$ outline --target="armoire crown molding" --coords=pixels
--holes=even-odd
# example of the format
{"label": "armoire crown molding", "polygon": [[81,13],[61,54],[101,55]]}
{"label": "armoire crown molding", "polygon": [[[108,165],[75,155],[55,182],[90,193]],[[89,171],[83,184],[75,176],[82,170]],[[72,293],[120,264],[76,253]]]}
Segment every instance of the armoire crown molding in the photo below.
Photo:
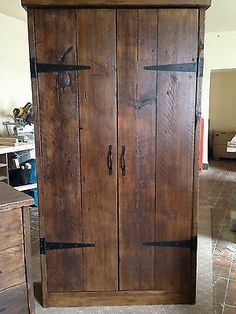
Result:
{"label": "armoire crown molding", "polygon": [[137,7],[183,7],[188,8],[186,7],[192,8],[201,7],[208,8],[211,4],[211,0],[112,0],[108,1],[104,0],[22,0],[22,4],[25,8],[32,7],[104,7]]}

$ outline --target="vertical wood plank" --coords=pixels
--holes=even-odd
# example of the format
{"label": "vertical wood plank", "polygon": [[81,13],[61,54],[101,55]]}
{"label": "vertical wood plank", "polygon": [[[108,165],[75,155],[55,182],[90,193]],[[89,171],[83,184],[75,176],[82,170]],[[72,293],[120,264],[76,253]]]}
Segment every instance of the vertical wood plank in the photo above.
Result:
{"label": "vertical wood plank", "polygon": [[156,132],[156,72],[145,71],[143,67],[148,64],[156,64],[157,52],[157,10],[118,10],[117,23],[118,61],[118,95],[119,141],[118,145],[120,157],[122,145],[126,145],[126,176],[122,176],[119,168],[119,186],[120,250],[120,290],[145,290],[154,288],[154,248],[146,249],[142,243],[146,241],[154,241],[155,207],[155,154]]}
{"label": "vertical wood plank", "polygon": [[[38,75],[39,93],[39,111],[41,124],[40,137],[42,147],[41,154],[42,161],[40,165],[44,186],[44,198],[41,204],[45,231],[46,240],[53,242],[82,242],[81,204],[80,185],[80,174],[79,127],[77,74],[73,72],[69,74],[70,80],[70,86],[61,87],[59,81],[62,77],[57,73],[42,73]],[[41,10],[35,10],[36,48],[36,54],[38,62],[45,63],[59,63],[60,57],[68,48],[74,47],[65,57],[64,63],[77,64],[76,51],[76,33],[75,29],[76,19],[75,10],[58,10],[48,9],[47,11]],[[50,251],[47,255],[47,265],[48,287],[48,292],[69,291],[83,291],[82,250],[66,250]]]}
{"label": "vertical wood plank", "polygon": [[[157,116],[157,150],[156,191],[157,195],[156,236],[156,241],[181,240],[191,239],[193,184],[194,138],[195,126],[195,107],[196,73],[162,72],[158,72],[158,88],[157,101],[158,105]],[[165,64],[197,62],[198,22],[198,10],[172,9],[160,9],[158,16],[158,64]],[[191,277],[191,251],[187,248],[157,248],[155,262],[156,266],[155,281],[155,288],[169,290],[190,289]]]}
{"label": "vertical wood plank", "polygon": [[24,237],[24,253],[25,269],[25,273],[27,289],[28,293],[27,295],[28,301],[29,313],[34,314],[35,314],[35,309],[34,292],[32,272],[32,265],[31,244],[30,223],[29,207],[23,207],[22,210],[23,231]]}
{"label": "vertical wood plank", "polygon": [[[40,232],[40,237],[45,238],[45,233],[44,212],[43,214],[44,206],[43,207],[44,199],[44,195],[43,190],[44,192],[43,175],[42,157],[41,153],[42,151],[41,130],[41,126],[39,106],[39,101],[38,78],[31,78],[32,95],[33,103],[34,117],[35,139],[36,160],[37,170],[38,199],[39,208],[39,212],[40,220],[39,218]],[[29,50],[31,59],[36,57],[36,49],[35,26],[35,15],[33,9],[29,9],[27,12],[28,21],[29,41]],[[42,282],[42,286],[43,304],[45,304],[45,300],[47,291],[47,281],[46,260],[45,256],[41,255],[41,264]]]}
{"label": "vertical wood plank", "polygon": [[[91,70],[81,73],[79,82],[81,127],[81,155],[83,226],[83,238],[85,242],[95,243],[95,248],[83,249],[84,263],[84,291],[116,290],[118,286],[117,225],[117,193],[116,188],[117,176],[116,147],[117,143],[116,86],[116,29],[115,10],[77,10],[79,63],[91,65]],[[107,162],[109,145],[112,145],[113,161],[112,175],[109,175]]]}
{"label": "vertical wood plank", "polygon": [[[195,149],[194,160],[194,167],[193,190],[193,206],[192,227],[192,235],[197,237],[197,216],[199,199],[199,156],[200,134],[200,129],[201,107],[202,85],[202,78],[200,75],[200,69],[198,69],[198,76],[196,86],[196,104],[195,115],[196,119],[195,132],[195,144],[194,151]],[[204,45],[205,23],[205,9],[199,9],[199,27],[198,50],[198,58],[204,58]],[[191,289],[192,293],[192,303],[196,302],[195,301],[196,295],[196,272],[197,252],[192,251],[192,285]]]}

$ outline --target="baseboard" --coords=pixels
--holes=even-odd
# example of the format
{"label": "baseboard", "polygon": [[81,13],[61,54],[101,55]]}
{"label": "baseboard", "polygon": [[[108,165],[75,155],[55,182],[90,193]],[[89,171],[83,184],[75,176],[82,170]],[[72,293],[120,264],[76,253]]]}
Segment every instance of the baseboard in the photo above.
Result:
{"label": "baseboard", "polygon": [[157,291],[125,291],[103,292],[75,292],[53,293],[47,293],[44,299],[45,299],[44,307],[67,307],[90,306],[104,306],[135,305],[146,305],[169,304],[193,304],[195,300],[192,300],[191,291],[166,291],[161,290]]}

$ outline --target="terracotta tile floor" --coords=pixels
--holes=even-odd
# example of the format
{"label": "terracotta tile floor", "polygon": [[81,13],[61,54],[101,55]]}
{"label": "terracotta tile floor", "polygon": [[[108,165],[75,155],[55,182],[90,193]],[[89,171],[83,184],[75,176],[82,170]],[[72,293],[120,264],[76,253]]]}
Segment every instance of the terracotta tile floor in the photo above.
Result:
{"label": "terracotta tile floor", "polygon": [[230,229],[230,213],[231,209],[236,209],[236,162],[220,162],[212,162],[208,171],[202,171],[200,178],[200,206],[206,206],[211,208],[212,214],[212,230],[213,252],[213,275],[214,297],[214,313],[216,314],[220,313],[223,314],[232,313],[236,314],[236,232],[232,232]]}
{"label": "terracotta tile floor", "polygon": [[[213,270],[214,302],[214,314],[236,314],[236,232],[230,231],[230,210],[236,207],[236,162],[224,162],[220,161],[211,163],[209,170],[201,172],[200,179],[200,200],[201,212],[206,208],[211,208],[212,214],[212,230],[213,252]],[[39,263],[38,259],[39,253],[39,240],[38,217],[37,209],[31,209],[31,222],[32,244],[32,256],[38,260],[35,264],[39,269]],[[34,280],[39,281],[38,275]],[[39,274],[39,271],[34,271],[34,273]]]}

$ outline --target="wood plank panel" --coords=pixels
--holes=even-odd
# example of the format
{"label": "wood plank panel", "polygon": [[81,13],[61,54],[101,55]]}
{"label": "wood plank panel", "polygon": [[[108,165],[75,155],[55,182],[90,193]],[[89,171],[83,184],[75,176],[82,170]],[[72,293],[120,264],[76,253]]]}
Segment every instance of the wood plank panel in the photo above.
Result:
{"label": "wood plank panel", "polygon": [[[37,174],[38,196],[38,204],[40,211],[39,228],[40,226],[40,237],[45,238],[45,226],[43,210],[44,196],[43,169],[43,165],[42,167],[43,162],[41,153],[43,148],[42,149],[41,132],[41,127],[39,101],[38,80],[36,76],[35,78],[31,78],[32,94],[32,98],[34,114],[35,141],[36,158]],[[36,54],[35,21],[35,16],[34,9],[29,9],[27,13],[28,26],[29,38],[29,42],[30,58],[36,58]],[[45,296],[47,289],[47,277],[46,260],[46,256],[41,255],[41,262],[42,284],[42,289],[43,293],[42,295],[43,301],[44,305]]]}
{"label": "wood plank panel", "polygon": [[[85,242],[95,243],[96,247],[83,250],[84,262],[84,291],[116,290],[118,283],[117,231],[117,203],[116,180],[117,176],[116,147],[117,143],[116,108],[116,28],[115,10],[77,10],[79,63],[91,65],[91,70],[81,73],[79,82],[80,100],[81,142],[82,204],[83,212],[83,238]],[[109,145],[112,145],[113,161],[113,173],[109,175],[107,162]]]}
{"label": "wood plank panel", "polygon": [[15,285],[17,285],[26,281],[25,274],[24,258],[23,247],[22,245],[16,247],[7,249],[3,251],[0,251],[0,259],[1,263],[0,268],[0,291],[1,291]]}
{"label": "wood plank panel", "polygon": [[30,196],[23,193],[21,193],[15,189],[13,189],[7,184],[3,182],[0,182],[0,212],[2,212],[16,208],[20,208],[20,207],[33,205],[33,200]]}
{"label": "wood plank panel", "polygon": [[25,314],[29,313],[27,298],[26,286],[25,283],[15,287],[7,289],[0,294],[0,313],[9,314]]}
{"label": "wood plank panel", "polygon": [[154,241],[155,227],[155,155],[156,133],[156,73],[143,70],[147,64],[156,64],[157,60],[157,10],[118,10],[117,24],[118,60],[118,99],[119,139],[118,146],[120,155],[123,144],[126,148],[126,175],[122,176],[121,169],[119,169],[119,205],[120,227],[120,290],[142,290],[154,288],[154,248],[146,249],[142,243],[146,241]]}
{"label": "wood plank panel", "polygon": [[118,7],[122,6],[127,7],[158,7],[162,6],[165,7],[200,7],[198,6],[209,7],[211,4],[211,0],[113,0],[109,1],[103,0],[21,0],[22,5],[26,7],[28,6],[30,7],[34,6],[39,7],[43,6],[47,7],[47,6],[51,7],[53,6],[57,7],[64,6],[68,6],[77,7],[75,6],[84,7],[93,7],[91,6],[98,7]]}
{"label": "wood plank panel", "polygon": [[[198,75],[196,87],[196,103],[195,114],[196,118],[195,133],[195,149],[194,147],[195,152],[194,159],[195,157],[194,166],[193,191],[194,193],[193,198],[192,231],[193,236],[197,236],[197,217],[199,202],[199,158],[200,136],[200,129],[201,109],[202,87],[202,76]],[[205,23],[205,9],[200,9],[199,12],[199,27],[198,50],[198,58],[204,58],[204,45]],[[197,258],[197,252],[192,250],[192,302],[194,302],[196,297],[196,278],[197,274],[196,270]],[[198,73],[200,72],[200,68],[198,68]]]}
{"label": "wood plank panel", "polygon": [[[189,240],[192,235],[192,215],[193,181],[194,142],[195,124],[196,73],[162,72],[158,72],[157,115],[157,148],[156,191],[157,195],[156,236],[156,241],[181,240]],[[198,10],[160,10],[158,16],[158,64],[169,64],[197,62],[198,27]],[[191,250],[187,248],[156,248],[156,259],[155,288],[168,290],[189,289],[191,284]]]}
{"label": "wood plank panel", "polygon": [[[78,102],[77,73],[71,72],[69,73],[42,73],[38,75],[39,97],[39,108],[41,125],[40,130],[41,145],[43,149],[40,157],[42,161],[40,165],[44,184],[44,198],[41,203],[43,219],[45,226],[44,230],[47,241],[56,242],[82,242],[82,237],[80,172],[79,129],[79,113]],[[46,11],[36,9],[35,16],[35,24],[36,54],[38,62],[45,63],[60,63],[60,58],[68,51],[64,58],[64,64],[77,64],[76,49],[76,33],[75,29],[76,19],[76,10],[56,10],[50,9]],[[60,250],[50,252],[47,257],[48,287],[48,291],[54,292],[61,291],[78,291],[83,290],[82,251],[78,249],[73,250]]]}
{"label": "wood plank panel", "polygon": [[175,291],[175,293],[172,291],[150,291],[126,291],[86,292],[82,292],[49,294],[47,300],[46,305],[49,307],[65,307],[88,306],[122,306],[126,305],[130,306],[135,305],[146,305],[169,304],[187,304],[191,301],[190,297],[191,295],[190,291]]}
{"label": "wood plank panel", "polygon": [[0,251],[19,245],[23,243],[23,231],[22,224],[21,209],[17,208],[10,211],[1,212],[0,227],[1,240],[0,243]]}
{"label": "wood plank panel", "polygon": [[33,268],[32,262],[31,241],[30,219],[30,211],[29,207],[24,207],[22,210],[23,223],[24,229],[24,254],[25,270],[26,286],[27,284],[28,300],[29,310],[31,314],[35,314],[35,307],[34,292],[33,279],[33,275],[32,266]]}

